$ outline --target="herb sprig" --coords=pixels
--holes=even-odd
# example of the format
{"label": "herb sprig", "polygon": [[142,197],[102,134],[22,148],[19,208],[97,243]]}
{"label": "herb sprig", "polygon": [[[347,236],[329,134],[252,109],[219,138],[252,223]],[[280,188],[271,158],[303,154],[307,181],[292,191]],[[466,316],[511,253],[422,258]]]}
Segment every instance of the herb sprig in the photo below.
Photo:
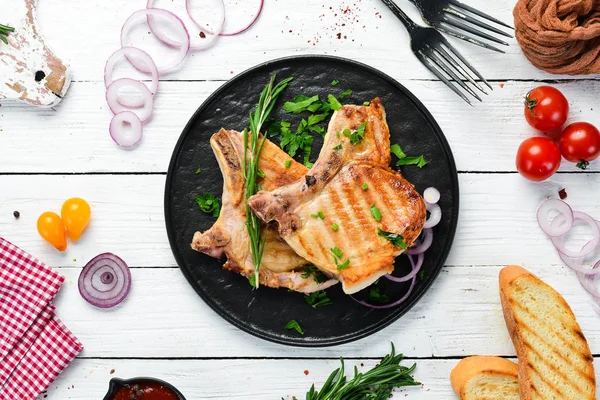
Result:
{"label": "herb sprig", "polygon": [[291,320],[285,325],[286,329],[292,329],[296,330],[299,334],[304,335],[304,331],[296,320]]}
{"label": "herb sprig", "polygon": [[397,166],[412,165],[417,165],[417,167],[421,168],[427,164],[428,162],[423,155],[417,156],[407,156],[402,149],[399,144],[395,144],[390,147],[391,152],[399,159],[396,164]]}
{"label": "herb sprig", "polygon": [[213,217],[218,217],[220,212],[220,199],[211,193],[204,193],[199,196],[195,197],[194,200],[199,206],[202,211],[208,214],[212,214]]}
{"label": "herb sprig", "polygon": [[6,37],[10,34],[10,33],[15,31],[15,28],[8,26],[0,24],[0,40],[1,40],[6,44],[8,44],[8,41]]}
{"label": "herb sprig", "polygon": [[319,290],[321,291],[314,292],[307,295],[305,297],[306,302],[314,308],[316,309],[318,307],[333,304],[332,300],[327,296],[326,290]]}
{"label": "herb sprig", "polygon": [[354,368],[354,376],[349,380],[345,375],[345,367],[343,358],[340,358],[341,363],[341,367],[333,371],[324,384],[320,391],[315,390],[314,383],[306,395],[306,400],[344,400],[348,399],[363,400],[371,399],[373,400],[388,399],[392,394],[393,389],[396,387],[421,385],[411,375],[416,367],[416,363],[409,367],[399,365],[403,358],[402,354],[396,355],[393,343],[391,353],[385,356],[380,363],[368,371],[360,374],[357,367]]}
{"label": "herb sprig", "polygon": [[264,249],[265,241],[261,236],[261,223],[259,219],[249,206],[247,200],[257,192],[259,174],[259,160],[265,140],[260,134],[263,125],[269,116],[276,102],[279,95],[293,78],[287,78],[275,85],[276,74],[272,74],[269,83],[263,90],[260,95],[259,100],[255,110],[249,114],[249,129],[244,130],[244,149],[248,149],[244,153],[243,173],[246,183],[246,223],[247,229],[250,239],[250,244],[254,267],[254,285],[257,289],[259,285],[258,275]]}

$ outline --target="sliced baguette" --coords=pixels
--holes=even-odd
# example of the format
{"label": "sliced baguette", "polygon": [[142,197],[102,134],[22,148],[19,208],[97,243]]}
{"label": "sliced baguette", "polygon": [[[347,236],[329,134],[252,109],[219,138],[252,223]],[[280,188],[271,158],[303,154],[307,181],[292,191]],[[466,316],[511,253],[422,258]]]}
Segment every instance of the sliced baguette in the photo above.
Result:
{"label": "sliced baguette", "polygon": [[509,266],[502,269],[499,277],[501,302],[507,327],[515,347],[519,361],[519,381],[521,398],[525,400],[552,399],[596,400],[596,387],[592,356],[587,342],[570,307],[557,291],[520,266]]}
{"label": "sliced baguette", "polygon": [[500,357],[494,357],[475,356],[468,357],[460,361],[451,372],[450,377],[451,383],[454,391],[461,400],[519,400],[518,366],[515,363]]}

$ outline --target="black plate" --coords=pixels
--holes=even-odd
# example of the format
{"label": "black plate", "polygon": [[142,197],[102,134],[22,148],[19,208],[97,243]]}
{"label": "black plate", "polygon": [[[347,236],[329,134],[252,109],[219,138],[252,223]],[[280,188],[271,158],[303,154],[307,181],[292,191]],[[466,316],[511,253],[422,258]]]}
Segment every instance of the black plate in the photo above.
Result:
{"label": "black plate", "polygon": [[[457,172],[450,147],[436,122],[422,104],[404,87],[388,76],[368,66],[341,58],[318,56],[300,56],[271,61],[253,68],[235,77],[220,88],[203,103],[185,128],[175,148],[167,175],[165,194],[165,214],[168,237],[177,262],[188,281],[207,304],[221,316],[237,327],[258,337],[282,344],[302,346],[324,346],[342,344],[370,335],[395,321],[414,305],[431,285],[441,269],[451,247],[457,223],[459,198]],[[279,99],[281,103],[299,94],[326,96],[330,93],[337,95],[348,88],[354,92],[343,103],[361,104],[379,96],[386,109],[392,143],[399,143],[408,155],[424,155],[431,162],[422,169],[413,166],[403,167],[403,173],[416,187],[419,192],[430,186],[436,186],[441,192],[442,221],[435,229],[434,244],[426,254],[423,277],[417,281],[413,292],[406,302],[396,308],[384,310],[373,310],[356,303],[342,292],[339,284],[327,291],[334,304],[314,309],[308,305],[301,294],[263,287],[253,291],[246,278],[221,269],[223,262],[191,250],[190,245],[194,232],[207,229],[215,222],[214,218],[200,211],[192,197],[203,192],[222,193],[222,177],[209,143],[209,138],[222,127],[241,130],[247,125],[248,114],[256,105],[259,94],[274,72],[279,80],[292,75],[293,80]],[[272,116],[278,120],[287,119],[295,128],[301,116],[292,117],[276,105]],[[402,294],[407,290],[407,284],[393,284],[382,278],[385,292]],[[286,322],[296,319],[305,331],[304,336],[285,328]],[[405,256],[396,261],[398,275],[410,270]],[[318,154],[322,141],[314,141],[312,161]],[[337,86],[330,85],[333,79],[340,80]],[[203,171],[196,175],[198,167]]]}

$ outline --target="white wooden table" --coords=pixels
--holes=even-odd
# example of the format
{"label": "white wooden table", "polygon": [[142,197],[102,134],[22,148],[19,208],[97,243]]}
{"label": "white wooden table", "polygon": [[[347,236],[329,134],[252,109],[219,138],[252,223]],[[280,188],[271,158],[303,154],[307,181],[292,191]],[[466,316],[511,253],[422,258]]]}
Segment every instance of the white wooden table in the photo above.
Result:
{"label": "white wooden table", "polygon": [[[528,183],[515,172],[514,158],[519,142],[533,134],[522,116],[522,96],[541,81],[553,83],[565,93],[571,104],[571,118],[600,125],[600,80],[550,76],[535,69],[526,61],[514,39],[504,55],[454,41],[455,45],[491,81],[495,91],[474,108],[465,104],[433,77],[409,52],[407,31],[378,0],[267,0],[260,22],[244,35],[222,39],[209,51],[193,54],[179,71],[161,79],[153,120],[146,127],[142,144],[130,153],[117,148],[107,133],[111,115],[104,100],[103,67],[108,56],[118,48],[120,27],[130,13],[145,6],[145,0],[111,2],[95,0],[39,0],[39,22],[51,47],[73,67],[73,84],[63,102],[54,109],[42,111],[19,105],[2,104],[0,111],[0,234],[51,265],[68,278],[56,301],[58,314],[83,342],[86,349],[49,389],[47,400],[81,399],[97,400],[103,397],[111,377],[155,376],[173,383],[190,399],[291,399],[292,394],[301,400],[312,383],[320,384],[337,365],[339,356],[368,367],[389,351],[391,340],[417,367],[415,375],[424,385],[399,391],[394,398],[444,399],[453,397],[447,376],[459,357],[476,354],[514,356],[515,352],[504,325],[497,287],[498,269],[509,263],[523,264],[562,293],[573,308],[594,354],[600,354],[600,320],[573,273],[564,267],[536,223],[534,212],[541,200],[565,187],[572,206],[600,218],[600,161],[583,174],[572,165],[562,165],[561,172],[544,184]],[[399,80],[421,100],[437,120],[450,142],[460,174],[460,217],[454,247],[440,276],[422,300],[397,322],[371,337],[343,346],[319,349],[302,349],[273,344],[250,336],[222,320],[198,297],[177,268],[169,247],[163,218],[163,192],[166,170],[174,144],[190,116],[208,95],[233,76],[258,63],[283,56],[312,53],[337,55],[367,63]],[[92,308],[79,295],[76,282],[83,264],[104,250],[117,253],[132,266],[133,289],[122,307],[105,311]],[[64,253],[56,252],[37,235],[35,224],[40,212],[59,209],[64,199],[80,195],[92,204],[94,218],[84,237]],[[505,21],[512,21],[513,0],[467,0]],[[360,21],[339,29],[348,39],[337,39],[334,12],[348,3]],[[397,1],[417,19],[414,7],[404,0]],[[156,2],[171,7],[181,0]],[[13,210],[21,211],[20,219],[13,218]]]}

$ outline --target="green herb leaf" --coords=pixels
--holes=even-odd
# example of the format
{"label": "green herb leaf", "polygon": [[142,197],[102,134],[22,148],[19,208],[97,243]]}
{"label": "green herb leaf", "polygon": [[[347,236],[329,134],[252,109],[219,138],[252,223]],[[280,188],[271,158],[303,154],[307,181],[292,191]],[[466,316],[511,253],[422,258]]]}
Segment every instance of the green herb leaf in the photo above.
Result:
{"label": "green herb leaf", "polygon": [[403,159],[407,156],[406,155],[398,144],[394,144],[390,147],[391,153],[392,153],[399,159]]}
{"label": "green herb leaf", "polygon": [[201,173],[202,172],[201,168],[198,168],[195,173],[197,175]]}
{"label": "green herb leaf", "polygon": [[286,324],[285,328],[292,330],[290,329],[292,329],[296,330],[299,334],[304,335],[304,332],[296,320],[291,320]]}
{"label": "green herb leaf", "polygon": [[314,213],[309,215],[313,218],[317,218],[320,216],[316,213]]}
{"label": "green herb leaf", "polygon": [[336,264],[336,266],[337,270],[341,270],[346,268],[348,267],[350,263],[350,259],[347,260],[347,261],[341,264]]}
{"label": "green herb leaf", "polygon": [[382,229],[378,227],[377,229],[378,235],[386,239],[391,242],[394,246],[400,247],[405,250],[407,249],[407,246],[402,235],[394,233],[383,231]]}
{"label": "green herb leaf", "polygon": [[313,114],[315,115],[310,115],[308,118],[308,126],[312,126],[326,119],[327,115],[323,114]]}
{"label": "green herb leaf", "polygon": [[339,144],[334,147],[332,148],[335,150],[341,150],[342,148],[342,146],[343,145]]}
{"label": "green herb leaf", "polygon": [[220,212],[220,198],[217,197],[210,193],[204,193],[198,196],[193,199],[199,206],[202,211],[208,214],[212,214],[213,217],[218,217]]}
{"label": "green herb leaf", "polygon": [[291,166],[291,160],[289,159],[285,161],[285,166],[286,168],[290,168]]}
{"label": "green herb leaf", "polygon": [[371,205],[370,210],[373,217],[377,222],[380,222],[382,218],[382,215],[380,209],[377,208],[374,203],[372,204]]}
{"label": "green herb leaf", "polygon": [[369,101],[365,101],[364,103],[363,101],[363,106],[370,106],[370,102]]}
{"label": "green herb leaf", "polygon": [[350,136],[349,134],[350,142],[354,145],[360,143],[364,138],[367,123],[365,120],[365,122],[358,126],[356,130],[351,132]]}
{"label": "green herb leaf", "polygon": [[361,189],[366,191],[368,189],[368,185],[367,183],[363,183],[361,187],[363,188]]}
{"label": "green herb leaf", "polygon": [[339,99],[341,100],[348,96],[352,94],[353,92],[353,91],[349,89],[345,91],[341,93],[340,92]]}
{"label": "green herb leaf", "polygon": [[337,231],[338,231],[339,227],[340,226],[336,223],[333,223],[331,226],[332,230]]}
{"label": "green herb leaf", "polygon": [[257,174],[260,178],[264,178],[265,176],[265,174],[263,170],[259,169],[258,168]]}
{"label": "green herb leaf", "polygon": [[329,278],[314,266],[312,265],[302,267],[304,271],[304,273],[300,276],[304,279],[308,279],[312,276],[314,280],[317,284],[322,283],[328,280]]}
{"label": "green herb leaf", "polygon": [[331,251],[334,255],[335,256],[340,259],[343,257],[343,254],[341,250],[337,247],[334,247],[330,249]]}
{"label": "green herb leaf", "polygon": [[331,299],[327,297],[327,294],[324,289],[316,292],[314,292],[306,295],[305,298],[306,302],[314,308],[316,309],[317,307],[324,306],[332,304],[332,303]]}
{"label": "green herb leaf", "polygon": [[424,269],[421,269],[418,273],[417,275],[419,280],[422,280],[424,277],[425,272]]}
{"label": "green herb leaf", "polygon": [[336,86],[339,82],[339,80],[335,79],[331,82],[332,87],[333,86]]}
{"label": "green herb leaf", "polygon": [[10,33],[15,31],[15,28],[8,26],[0,24],[0,40],[1,40],[6,44],[8,44],[8,40],[6,38]]}
{"label": "green herb leaf", "polygon": [[406,157],[399,160],[398,161],[396,165],[398,166],[411,165],[417,165],[420,169],[424,166],[429,162],[425,160],[423,155],[420,156],[416,157]]}
{"label": "green herb leaf", "polygon": [[379,287],[374,284],[374,285],[371,286],[368,297],[370,301],[378,303],[385,303],[389,302],[390,297],[382,293]]}
{"label": "green herb leaf", "polygon": [[256,275],[254,274],[252,275],[248,278],[248,280],[249,282],[252,287],[256,287]]}
{"label": "green herb leaf", "polygon": [[302,112],[307,110],[308,107],[319,100],[319,96],[315,94],[315,96],[308,98],[305,96],[297,96],[293,102],[285,102],[283,106],[284,110],[289,113],[298,114]]}
{"label": "green herb leaf", "polygon": [[318,211],[318,216],[320,219],[324,219],[325,217],[324,213],[322,211]]}
{"label": "green herb leaf", "polygon": [[342,106],[342,105],[338,100],[336,97],[331,94],[329,94],[327,99],[327,103],[331,109],[335,110],[335,111],[339,110]]}

